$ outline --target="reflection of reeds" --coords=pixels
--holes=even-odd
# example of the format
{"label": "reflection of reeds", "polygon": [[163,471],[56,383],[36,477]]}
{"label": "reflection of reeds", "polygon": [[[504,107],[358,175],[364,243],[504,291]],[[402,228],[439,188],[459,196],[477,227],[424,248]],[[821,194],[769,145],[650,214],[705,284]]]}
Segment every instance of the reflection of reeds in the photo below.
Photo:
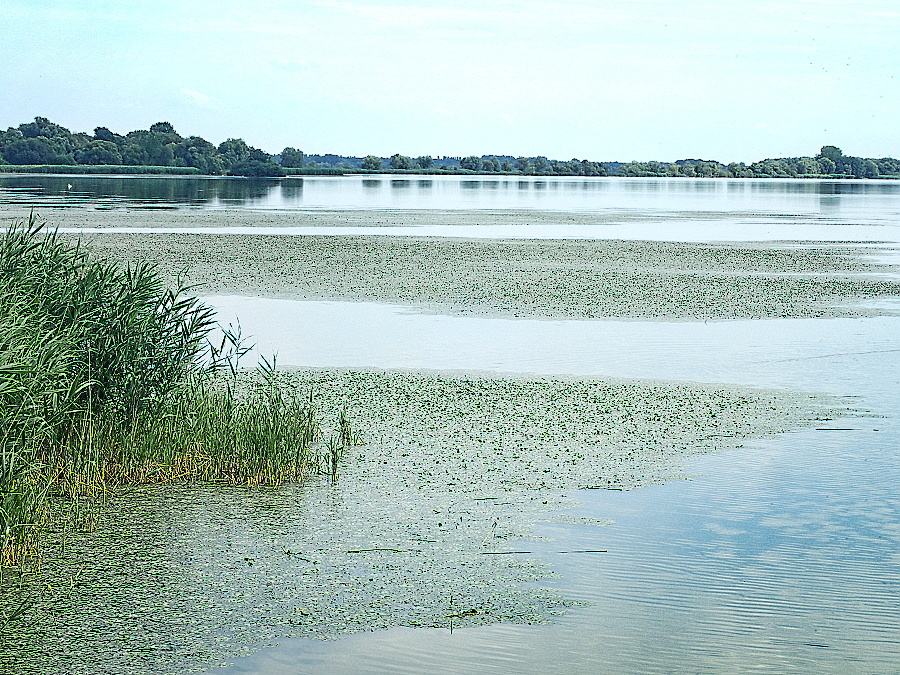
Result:
{"label": "reflection of reeds", "polygon": [[[189,479],[251,484],[295,480],[313,469],[310,448],[320,436],[312,405],[276,383],[273,364],[264,363],[262,380],[248,391],[235,392],[236,360],[243,351],[239,336],[227,330],[220,346],[211,345],[208,337],[215,324],[213,310],[185,292],[189,289],[165,290],[155,270],[145,264],[123,270],[112,264],[89,260],[80,247],[60,241],[32,217],[9,228],[0,240],[0,564],[13,563],[33,548],[37,530],[57,497],[99,493],[108,485]],[[329,473],[336,475],[336,464],[328,464]]]}

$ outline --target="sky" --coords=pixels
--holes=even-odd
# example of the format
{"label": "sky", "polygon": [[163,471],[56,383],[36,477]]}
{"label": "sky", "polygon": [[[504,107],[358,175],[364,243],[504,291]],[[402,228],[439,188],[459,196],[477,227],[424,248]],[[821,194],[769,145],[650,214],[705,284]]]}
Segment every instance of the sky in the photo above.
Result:
{"label": "sky", "polygon": [[838,145],[847,154],[869,157],[900,156],[900,0],[444,0],[0,0],[0,129],[43,116],[76,132],[103,126],[121,134],[167,120],[184,136],[198,135],[216,143],[235,136],[273,154],[290,145],[309,153],[454,156],[496,154],[604,161],[703,159],[750,162],[769,157],[815,155],[823,144]]}

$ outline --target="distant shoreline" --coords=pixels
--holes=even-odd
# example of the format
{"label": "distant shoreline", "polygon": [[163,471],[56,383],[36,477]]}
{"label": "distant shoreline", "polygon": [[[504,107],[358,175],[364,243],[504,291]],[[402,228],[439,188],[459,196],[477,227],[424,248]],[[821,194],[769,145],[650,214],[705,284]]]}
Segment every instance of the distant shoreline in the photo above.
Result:
{"label": "distant shoreline", "polygon": [[524,173],[518,171],[504,172],[489,172],[461,169],[382,169],[378,170],[314,168],[304,169],[285,169],[286,176],[260,177],[230,176],[204,174],[192,167],[97,165],[0,165],[0,176],[26,175],[112,177],[225,178],[262,178],[268,180],[309,176],[335,176],[340,177],[365,175],[452,176],[536,178],[542,179],[557,178],[647,178],[689,180],[835,180],[893,181],[900,180],[900,175],[881,175],[869,177],[860,177],[844,174],[781,176],[680,176],[657,175],[635,176],[616,174],[597,176],[546,173],[542,174]]}

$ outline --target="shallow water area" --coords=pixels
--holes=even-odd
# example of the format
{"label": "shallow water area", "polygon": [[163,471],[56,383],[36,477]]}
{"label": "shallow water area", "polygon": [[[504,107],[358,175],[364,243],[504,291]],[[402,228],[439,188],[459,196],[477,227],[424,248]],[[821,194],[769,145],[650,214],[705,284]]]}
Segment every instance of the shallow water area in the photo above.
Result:
{"label": "shallow water area", "polygon": [[[614,523],[602,528],[561,523],[537,524],[536,533],[547,539],[512,545],[532,552],[558,575],[540,583],[587,605],[570,608],[550,625],[537,627],[502,625],[453,631],[397,629],[351,636],[329,644],[297,639],[236,662],[226,673],[475,672],[700,672],[893,672],[900,655],[900,630],[896,622],[896,604],[900,596],[900,573],[896,449],[900,432],[894,420],[854,420],[855,432],[806,431],[692,462],[695,480],[627,492],[585,491],[573,495],[582,505],[568,513],[576,517],[609,517]],[[596,554],[562,553],[580,550],[604,550]]]}
{"label": "shallow water area", "polygon": [[692,220],[688,218],[655,222],[651,217],[644,220],[618,224],[614,223],[599,225],[490,225],[444,226],[434,225],[321,227],[317,226],[243,227],[214,226],[204,227],[62,227],[58,230],[65,233],[96,234],[128,233],[163,234],[278,235],[307,236],[380,236],[459,237],[482,239],[631,239],[650,241],[710,242],[790,241],[856,242],[867,241],[900,242],[900,226],[888,224],[867,225],[824,222],[804,223],[786,223],[780,220],[723,218],[716,220]]}
{"label": "shallow water area", "polygon": [[[900,429],[896,417],[900,396],[900,320],[895,317],[711,322],[536,321],[419,315],[401,308],[357,303],[308,303],[217,297],[210,300],[226,314],[239,312],[244,328],[260,336],[263,350],[279,349],[283,365],[406,368],[435,368],[711,381],[825,392],[841,396],[863,416],[819,421],[814,427],[688,462],[694,480],[627,492],[600,490],[570,493],[581,505],[564,514],[574,518],[614,521],[607,527],[551,522],[535,526],[539,538],[510,543],[512,550],[528,550],[558,575],[540,583],[588,606],[571,608],[548,627],[494,626],[467,630],[427,632],[399,629],[352,636],[333,643],[290,641],[238,662],[224,672],[510,672],[546,672],[560,667],[559,655],[564,653],[566,672],[644,672],[754,670],[769,672],[890,672],[900,659],[900,627],[895,621],[900,594],[900,501],[894,489],[900,479]],[[603,554],[563,554],[570,551],[603,549]],[[347,325],[367,325],[366,332],[347,330]]]}

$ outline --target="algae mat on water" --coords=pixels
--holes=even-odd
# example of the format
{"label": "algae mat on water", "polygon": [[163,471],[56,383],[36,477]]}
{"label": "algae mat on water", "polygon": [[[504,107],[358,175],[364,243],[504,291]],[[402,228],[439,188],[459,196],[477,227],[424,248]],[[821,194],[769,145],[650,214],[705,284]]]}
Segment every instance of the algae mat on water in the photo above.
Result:
{"label": "algae mat on water", "polygon": [[[540,623],[565,610],[569,600],[535,583],[554,574],[526,554],[490,555],[527,550],[533,523],[564,518],[576,487],[628,489],[681,476],[680,460],[685,454],[733,447],[750,438],[808,425],[836,402],[787,392],[640,381],[586,381],[438,372],[308,371],[280,374],[303,392],[312,386],[325,412],[347,406],[365,444],[349,449],[336,484],[324,479],[266,489],[207,486],[170,486],[137,489],[114,496],[101,511],[94,532],[58,533],[45,551],[43,574],[21,590],[44,590],[42,597],[7,636],[0,655],[0,672],[182,672],[212,667],[259,644],[290,636],[323,637],[396,626],[461,626],[499,622]],[[603,549],[603,522],[597,522],[597,550]],[[7,578],[6,599],[16,590]]]}
{"label": "algae mat on water", "polygon": [[173,280],[182,276],[205,295],[241,295],[291,299],[361,301],[408,305],[424,312],[508,317],[593,319],[600,318],[699,320],[755,318],[863,316],[890,314],[890,310],[859,306],[859,301],[900,295],[896,268],[877,259],[884,251],[851,244],[725,243],[708,244],[613,240],[489,240],[431,237],[315,236],[238,234],[97,233],[85,236],[92,254],[117,261],[150,261]]}

